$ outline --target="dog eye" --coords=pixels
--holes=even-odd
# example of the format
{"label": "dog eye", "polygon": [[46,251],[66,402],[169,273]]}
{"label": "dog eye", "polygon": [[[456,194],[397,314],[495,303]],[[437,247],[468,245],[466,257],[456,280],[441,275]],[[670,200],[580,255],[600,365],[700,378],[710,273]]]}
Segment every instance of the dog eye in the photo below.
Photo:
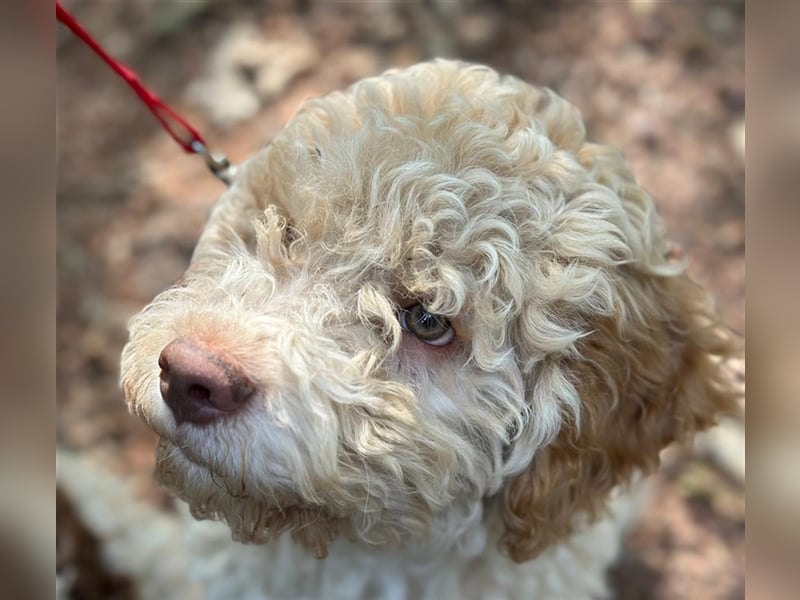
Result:
{"label": "dog eye", "polygon": [[444,346],[453,341],[455,334],[450,322],[446,317],[428,312],[420,303],[410,308],[400,311],[399,321],[402,328],[408,331],[427,344],[435,346]]}

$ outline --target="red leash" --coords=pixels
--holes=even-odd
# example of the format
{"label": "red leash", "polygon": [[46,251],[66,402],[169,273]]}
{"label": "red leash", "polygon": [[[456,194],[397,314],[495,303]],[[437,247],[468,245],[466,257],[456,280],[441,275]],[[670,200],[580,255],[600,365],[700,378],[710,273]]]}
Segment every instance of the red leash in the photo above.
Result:
{"label": "red leash", "polygon": [[145,104],[167,132],[187,153],[195,153],[204,157],[212,173],[226,183],[230,184],[235,169],[224,156],[212,154],[208,151],[204,140],[197,130],[167,105],[155,94],[142,84],[135,73],[126,66],[112,58],[61,4],[60,0],[56,0],[56,19],[70,29],[72,33],[85,43],[115,72],[128,84]]}

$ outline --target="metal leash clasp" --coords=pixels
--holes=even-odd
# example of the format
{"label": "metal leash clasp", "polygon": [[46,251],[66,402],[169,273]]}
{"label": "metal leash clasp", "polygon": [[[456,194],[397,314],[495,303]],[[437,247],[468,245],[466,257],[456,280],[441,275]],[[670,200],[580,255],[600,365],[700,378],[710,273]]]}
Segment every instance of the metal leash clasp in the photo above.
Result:
{"label": "metal leash clasp", "polygon": [[222,154],[210,152],[206,146],[199,140],[196,139],[191,142],[191,148],[193,152],[203,157],[212,174],[223,182],[228,186],[230,186],[235,176],[237,168]]}
{"label": "metal leash clasp", "polygon": [[167,105],[154,93],[141,82],[135,72],[109,55],[103,48],[78,22],[61,4],[60,0],[56,0],[56,18],[73,32],[76,36],[90,47],[110,68],[125,81],[144,103],[172,138],[187,152],[195,153],[204,157],[209,168],[213,174],[227,185],[231,185],[236,173],[236,167],[232,165],[224,155],[212,153],[208,150],[199,132],[185,119]]}

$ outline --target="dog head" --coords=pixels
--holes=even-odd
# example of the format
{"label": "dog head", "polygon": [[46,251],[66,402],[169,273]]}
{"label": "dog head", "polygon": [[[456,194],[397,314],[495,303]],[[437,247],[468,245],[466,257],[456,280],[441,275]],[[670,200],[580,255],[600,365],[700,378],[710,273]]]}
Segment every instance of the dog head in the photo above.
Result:
{"label": "dog head", "polygon": [[733,348],[704,291],[683,276],[683,265],[673,262],[650,197],[636,183],[617,151],[587,142],[578,111],[557,95],[483,68],[440,60],[363,81],[346,91],[310,101],[267,147],[251,159],[214,209],[185,276],[133,319],[122,361],[122,382],[128,403],[161,437],[158,478],[191,506],[196,517],[226,520],[237,540],[260,543],[287,529],[320,557],[336,534],[376,544],[422,540],[451,545],[480,523],[489,505],[500,507],[506,530],[500,542],[514,560],[525,561],[570,531],[576,514],[597,515],[614,487],[655,466],[662,447],[714,422],[715,416],[734,407],[720,364]]}

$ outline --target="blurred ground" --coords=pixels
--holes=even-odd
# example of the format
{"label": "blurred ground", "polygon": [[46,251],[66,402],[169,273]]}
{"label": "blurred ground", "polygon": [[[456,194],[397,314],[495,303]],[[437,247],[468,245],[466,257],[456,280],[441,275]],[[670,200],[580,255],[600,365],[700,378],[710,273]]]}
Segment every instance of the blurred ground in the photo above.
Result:
{"label": "blurred ground", "polygon": [[[744,332],[744,2],[571,1],[491,2],[325,2],[321,0],[226,1],[64,0],[66,5],[102,43],[201,129],[211,144],[238,163],[267,141],[291,117],[303,99],[337,89],[367,75],[439,55],[475,60],[556,90],[581,108],[591,139],[622,146],[640,180],[656,198],[668,230],[692,258],[691,273],[714,291],[727,320],[736,331]],[[59,444],[92,456],[133,479],[141,493],[155,502],[169,502],[151,482],[155,437],[128,413],[117,385],[119,353],[126,337],[126,320],[182,273],[209,208],[222,188],[198,158],[184,155],[162,131],[132,93],[62,27],[58,39],[58,367]],[[705,442],[699,455],[669,454],[642,522],[633,529],[611,578],[619,599],[731,599],[744,597],[744,496],[741,424],[731,423],[723,433]],[[109,597],[102,587],[87,583],[82,598]],[[59,523],[60,540],[71,534]]]}

